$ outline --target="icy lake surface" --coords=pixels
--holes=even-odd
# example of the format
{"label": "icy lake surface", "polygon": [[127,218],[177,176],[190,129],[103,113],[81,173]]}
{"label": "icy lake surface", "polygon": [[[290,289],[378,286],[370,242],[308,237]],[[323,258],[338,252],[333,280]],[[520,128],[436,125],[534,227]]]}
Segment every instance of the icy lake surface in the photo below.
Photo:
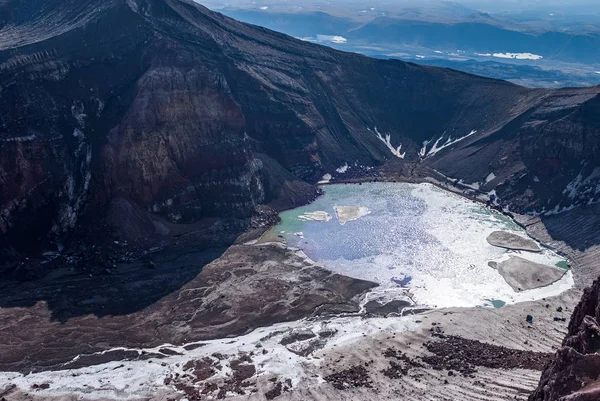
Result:
{"label": "icy lake surface", "polygon": [[[332,185],[323,187],[325,194],[313,203],[281,214],[282,222],[273,230],[286,239],[289,246],[300,248],[309,257],[332,271],[353,277],[377,282],[382,285],[371,295],[389,300],[403,294],[419,304],[431,307],[468,306],[494,306],[537,299],[558,294],[573,286],[572,271],[568,271],[561,280],[547,287],[516,293],[495,269],[487,264],[492,261],[501,261],[513,255],[552,266],[566,267],[565,259],[546,248],[540,253],[511,251],[489,245],[485,238],[493,231],[503,230],[526,236],[525,231],[509,218],[476,203],[428,184],[386,183],[368,183],[370,184]],[[340,210],[348,212],[347,205],[361,208],[351,215],[352,219],[345,221],[347,216],[339,216]]]}

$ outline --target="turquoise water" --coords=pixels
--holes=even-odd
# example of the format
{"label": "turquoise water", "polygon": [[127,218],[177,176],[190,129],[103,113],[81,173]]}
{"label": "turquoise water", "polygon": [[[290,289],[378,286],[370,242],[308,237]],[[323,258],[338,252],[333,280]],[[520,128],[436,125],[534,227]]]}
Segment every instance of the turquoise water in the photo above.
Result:
{"label": "turquoise water", "polygon": [[490,300],[491,303],[494,308],[499,308],[503,307],[506,303],[504,301],[500,300]]}
{"label": "turquoise water", "polygon": [[[335,272],[353,277],[381,283],[380,291],[398,291],[408,295],[418,303],[433,307],[491,305],[501,308],[501,304],[540,298],[564,291],[570,284],[566,282],[555,287],[516,294],[495,269],[489,267],[488,262],[501,260],[507,256],[507,250],[489,245],[485,239],[492,231],[503,230],[525,235],[523,229],[509,218],[482,205],[428,184],[387,183],[337,184],[323,187],[325,193],[311,204],[281,213],[281,223],[274,228],[275,233],[283,236],[289,246],[299,248],[309,257]],[[370,213],[342,225],[335,215],[335,206],[359,206],[368,208]],[[531,255],[532,260],[553,266],[563,259],[545,249],[541,254]],[[332,218],[328,221],[304,221],[302,217],[306,212],[327,212]],[[529,259],[526,251],[518,254]]]}
{"label": "turquoise water", "polygon": [[[401,244],[406,258],[408,258],[412,250],[436,239],[422,230],[415,232],[419,218],[427,206],[423,200],[410,196],[411,188],[402,186],[391,192],[386,184],[340,185],[324,186],[324,194],[311,204],[281,214],[282,222],[276,227],[276,231],[285,231],[284,235],[289,245],[301,248],[312,259],[322,262],[340,259],[355,260],[380,254],[387,249],[394,248]],[[335,216],[334,206],[367,206],[372,213],[354,221],[350,221],[343,225],[339,224]],[[326,211],[333,217],[329,222],[311,221],[303,221],[298,218],[305,212]],[[305,238],[301,238],[293,233],[302,232]],[[399,224],[390,224],[393,220]]]}

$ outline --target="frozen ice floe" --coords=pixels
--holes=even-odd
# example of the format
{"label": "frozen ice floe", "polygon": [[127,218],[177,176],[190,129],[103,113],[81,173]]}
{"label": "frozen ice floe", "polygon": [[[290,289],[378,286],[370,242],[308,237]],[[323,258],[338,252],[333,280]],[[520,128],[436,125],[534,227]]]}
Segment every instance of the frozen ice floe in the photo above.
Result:
{"label": "frozen ice floe", "polygon": [[313,212],[307,212],[303,214],[298,217],[300,220],[307,221],[322,221],[326,222],[332,219],[332,216],[328,213],[324,211],[317,211]]}
{"label": "frozen ice floe", "polygon": [[367,215],[371,213],[368,207],[361,206],[335,206],[334,209],[338,220],[341,225],[347,224],[345,222],[356,220]]}

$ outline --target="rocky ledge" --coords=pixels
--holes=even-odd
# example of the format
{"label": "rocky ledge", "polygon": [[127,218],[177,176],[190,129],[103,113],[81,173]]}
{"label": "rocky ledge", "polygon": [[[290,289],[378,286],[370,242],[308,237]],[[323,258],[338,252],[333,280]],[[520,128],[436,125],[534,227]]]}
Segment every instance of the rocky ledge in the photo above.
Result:
{"label": "rocky ledge", "polygon": [[530,239],[525,238],[513,233],[502,231],[494,231],[486,238],[487,242],[491,245],[498,247],[515,250],[520,250],[534,252],[540,252],[541,250],[537,243]]}
{"label": "rocky ledge", "polygon": [[561,279],[566,272],[566,270],[538,263],[516,256],[510,256],[508,259],[497,264],[490,262],[490,267],[495,267],[505,280],[514,290],[519,292],[547,286]]}
{"label": "rocky ledge", "polygon": [[600,319],[600,280],[598,278],[590,288],[586,289],[580,302],[574,311],[568,329],[568,334],[564,340],[561,347],[547,366],[543,373],[538,387],[529,398],[529,401],[556,401],[560,400],[579,401],[592,401],[600,399],[600,350],[600,327],[598,323]]}

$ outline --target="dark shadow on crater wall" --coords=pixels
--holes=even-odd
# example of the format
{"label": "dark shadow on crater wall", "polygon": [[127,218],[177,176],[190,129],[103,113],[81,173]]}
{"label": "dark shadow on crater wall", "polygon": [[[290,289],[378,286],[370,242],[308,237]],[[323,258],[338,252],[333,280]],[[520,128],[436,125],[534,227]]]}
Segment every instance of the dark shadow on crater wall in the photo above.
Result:
{"label": "dark shadow on crater wall", "polygon": [[542,221],[551,237],[555,240],[564,242],[570,247],[583,252],[593,246],[600,244],[600,204],[596,204],[591,206],[579,207],[571,211],[556,215],[542,217]]}
{"label": "dark shadow on crater wall", "polygon": [[72,318],[88,315],[94,315],[98,317],[126,315],[141,311],[181,288],[186,284],[196,278],[206,265],[219,258],[234,241],[239,232],[216,244],[208,244],[200,239],[198,245],[188,244],[183,247],[176,247],[159,252],[132,263],[119,263],[116,268],[93,273],[69,272],[67,267],[58,269],[42,279],[23,282],[13,280],[0,282],[0,308],[31,307],[41,301],[45,302],[53,320],[65,323]]}
{"label": "dark shadow on crater wall", "polygon": [[[177,324],[189,320],[193,312],[204,305],[206,293],[210,291],[210,280],[202,272],[208,264],[222,256],[240,234],[232,231],[230,236],[218,242],[192,232],[186,240],[179,238],[179,243],[132,263],[120,263],[109,272],[97,270],[70,272],[65,268],[54,270],[42,279],[23,282],[4,280],[0,282],[0,335],[5,341],[0,353],[0,371],[33,372],[81,367],[116,360],[136,360],[145,356],[135,353],[119,352],[97,353],[115,347],[136,347],[153,346],[170,342],[182,342],[186,337],[177,330]],[[81,354],[80,360],[72,359]]]}

